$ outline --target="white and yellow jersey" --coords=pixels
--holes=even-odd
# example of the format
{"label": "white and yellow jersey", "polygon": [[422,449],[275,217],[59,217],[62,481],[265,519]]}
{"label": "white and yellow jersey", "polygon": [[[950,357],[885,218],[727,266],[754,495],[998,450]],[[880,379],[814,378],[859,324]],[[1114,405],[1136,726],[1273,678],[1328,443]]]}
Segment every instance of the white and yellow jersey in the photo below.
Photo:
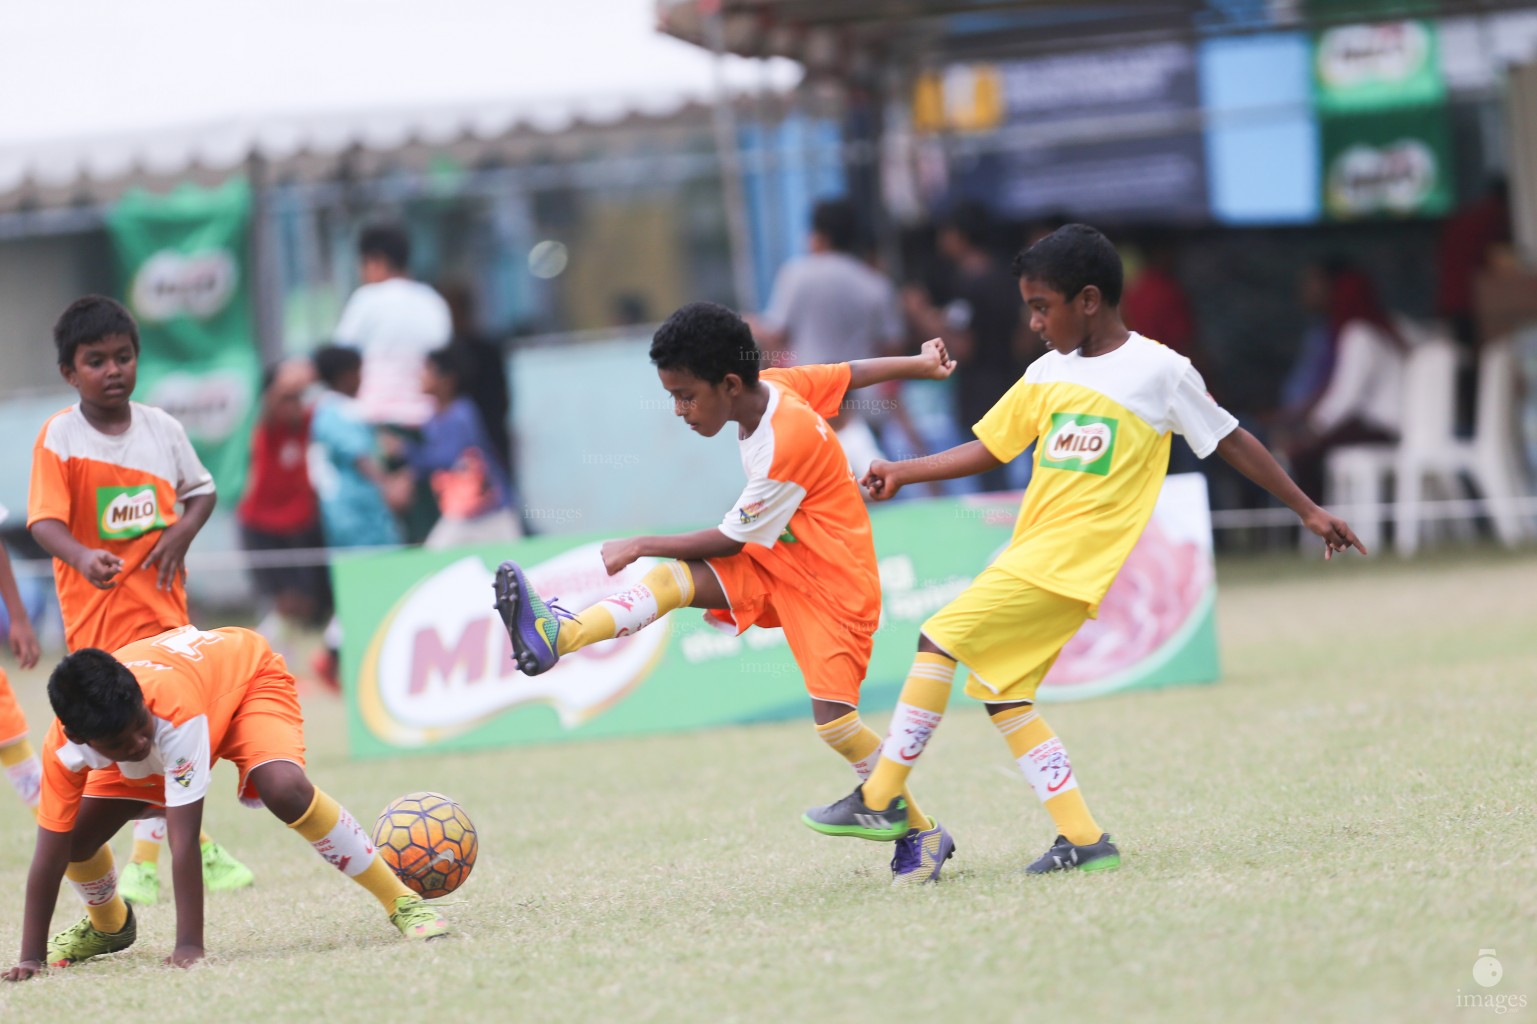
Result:
{"label": "white and yellow jersey", "polygon": [[1211,398],[1201,377],[1186,358],[1134,332],[1120,348],[1096,357],[1049,352],[1036,361],[972,430],[995,458],[1010,462],[1037,441],[1035,465],[1010,545],[993,564],[1032,585],[1088,603],[1092,616],[1151,515],[1167,469],[1171,432],[1183,434],[1198,457],[1207,457],[1238,422]]}

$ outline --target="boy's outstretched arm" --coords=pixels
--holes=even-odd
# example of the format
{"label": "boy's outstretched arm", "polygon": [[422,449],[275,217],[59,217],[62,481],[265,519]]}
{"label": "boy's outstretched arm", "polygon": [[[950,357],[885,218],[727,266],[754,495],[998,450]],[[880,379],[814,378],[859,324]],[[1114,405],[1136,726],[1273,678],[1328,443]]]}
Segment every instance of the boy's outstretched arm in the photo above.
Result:
{"label": "boy's outstretched arm", "polygon": [[851,375],[848,389],[853,390],[893,380],[923,379],[942,380],[948,378],[958,365],[949,355],[943,340],[936,338],[925,342],[917,355],[854,360],[850,362]]}
{"label": "boy's outstretched arm", "polygon": [[606,570],[612,576],[641,557],[659,557],[683,560],[697,560],[726,557],[740,553],[744,544],[725,535],[718,527],[683,534],[637,537],[605,542],[601,549]]}
{"label": "boy's outstretched arm", "polygon": [[122,570],[123,563],[120,557],[104,549],[91,549],[76,539],[62,520],[44,519],[36,522],[30,528],[31,535],[47,553],[79,572],[99,589],[108,589],[114,586],[113,577]]}
{"label": "boy's outstretched arm", "polygon": [[188,804],[166,808],[167,842],[171,852],[173,888],[176,906],[176,944],[172,955],[164,961],[170,965],[182,967],[190,966],[204,957],[204,907],[200,841],[203,801],[198,800]]}
{"label": "boy's outstretched arm", "polygon": [[891,498],[906,484],[947,480],[980,474],[1003,464],[986,447],[980,440],[975,440],[933,455],[896,462],[875,459],[861,482],[873,500],[882,501]]}
{"label": "boy's outstretched arm", "polygon": [[1215,452],[1246,477],[1262,487],[1297,514],[1304,526],[1326,542],[1325,559],[1331,558],[1333,554],[1354,546],[1364,556],[1367,551],[1345,521],[1332,515],[1312,501],[1295,483],[1264,446],[1245,429],[1239,426],[1225,436],[1216,447]]}
{"label": "boy's outstretched arm", "polygon": [[162,590],[170,590],[183,570],[186,553],[192,541],[210,516],[216,502],[216,493],[209,492],[186,498],[182,515],[178,521],[163,531],[143,564],[144,570],[158,566],[157,587]]}
{"label": "boy's outstretched arm", "polygon": [[23,669],[29,669],[37,664],[41,653],[30,618],[20,595],[9,557],[4,547],[0,543],[0,596],[9,614],[10,623],[8,640],[10,648]]}
{"label": "boy's outstretched arm", "polygon": [[21,946],[18,963],[2,976],[7,981],[26,980],[41,971],[45,964],[48,926],[51,921],[69,857],[71,834],[52,831],[39,826],[33,860],[28,874],[23,915]]}

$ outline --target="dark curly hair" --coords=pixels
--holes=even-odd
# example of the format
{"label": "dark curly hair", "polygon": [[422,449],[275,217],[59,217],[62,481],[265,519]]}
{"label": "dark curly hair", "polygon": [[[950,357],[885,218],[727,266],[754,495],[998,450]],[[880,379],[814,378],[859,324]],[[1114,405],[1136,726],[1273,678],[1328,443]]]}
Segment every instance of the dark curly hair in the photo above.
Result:
{"label": "dark curly hair", "polygon": [[1070,300],[1090,284],[1098,287],[1104,302],[1111,307],[1119,306],[1123,288],[1123,269],[1119,255],[1106,236],[1092,226],[1071,222],[1059,228],[1017,254],[1012,263],[1013,272],[1018,277],[1041,281]]}
{"label": "dark curly hair", "polygon": [[737,374],[748,387],[757,384],[761,357],[750,329],[742,318],[726,307],[708,302],[694,302],[679,308],[656,331],[648,354],[656,368],[686,372],[710,384],[719,384],[729,374]]}
{"label": "dark curly hair", "polygon": [[141,687],[131,671],[108,652],[95,648],[84,648],[65,657],[52,672],[47,687],[48,697],[55,714],[71,740],[85,742],[116,736],[139,723],[145,706]]}
{"label": "dark curly hair", "polygon": [[66,368],[72,367],[77,349],[82,345],[97,342],[109,337],[120,335],[128,337],[136,354],[141,350],[138,327],[131,313],[121,303],[102,295],[87,295],[71,303],[56,321],[53,332],[59,366]]}

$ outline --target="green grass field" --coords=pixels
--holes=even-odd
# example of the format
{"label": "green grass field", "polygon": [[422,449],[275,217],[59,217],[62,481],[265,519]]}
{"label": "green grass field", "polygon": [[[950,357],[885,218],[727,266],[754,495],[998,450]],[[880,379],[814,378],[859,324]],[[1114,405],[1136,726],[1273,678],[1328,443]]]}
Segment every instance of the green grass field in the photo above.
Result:
{"label": "green grass field", "polygon": [[[0,1021],[304,1022],[873,1020],[912,1013],[970,1021],[1482,1020],[1495,1014],[1460,997],[1525,996],[1518,1017],[1537,1013],[1537,553],[1463,552],[1406,565],[1386,558],[1325,565],[1279,559],[1223,564],[1219,610],[1224,682],[1049,708],[1097,816],[1120,839],[1126,864],[1115,874],[1026,878],[1017,871],[1050,843],[1052,828],[978,706],[959,696],[913,780],[919,799],[954,831],[959,847],[943,884],[905,892],[887,887],[889,846],[819,837],[796,822],[802,809],[846,793],[853,778],[802,722],[681,735],[389,762],[348,762],[338,703],[318,695],[308,701],[312,777],[368,822],[391,797],[420,787],[445,790],[466,805],[481,828],[482,859],[450,912],[460,936],[423,947],[402,943],[374,904],[265,812],[243,810],[230,796],[234,775],[221,765],[208,827],[258,872],[256,888],[208,901],[209,963],[187,973],[159,966],[174,937],[173,905],[144,910],[135,949],[0,992]],[[0,798],[0,951],[14,957],[32,828],[19,803]],[[1480,950],[1493,948],[1505,970],[1497,988],[1479,988],[1470,972]],[[43,722],[40,672],[17,680],[30,714]],[[56,925],[80,916],[66,891]]]}

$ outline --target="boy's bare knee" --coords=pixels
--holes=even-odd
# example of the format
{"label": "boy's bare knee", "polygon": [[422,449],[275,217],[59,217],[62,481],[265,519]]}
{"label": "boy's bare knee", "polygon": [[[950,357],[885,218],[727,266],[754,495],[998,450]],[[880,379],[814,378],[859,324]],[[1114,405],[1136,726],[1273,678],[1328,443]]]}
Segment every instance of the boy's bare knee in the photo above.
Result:
{"label": "boy's bare knee", "polygon": [[275,761],[261,765],[251,771],[251,779],[264,805],[276,816],[286,824],[292,824],[300,819],[310,807],[314,799],[314,788],[301,766],[290,761]]}

